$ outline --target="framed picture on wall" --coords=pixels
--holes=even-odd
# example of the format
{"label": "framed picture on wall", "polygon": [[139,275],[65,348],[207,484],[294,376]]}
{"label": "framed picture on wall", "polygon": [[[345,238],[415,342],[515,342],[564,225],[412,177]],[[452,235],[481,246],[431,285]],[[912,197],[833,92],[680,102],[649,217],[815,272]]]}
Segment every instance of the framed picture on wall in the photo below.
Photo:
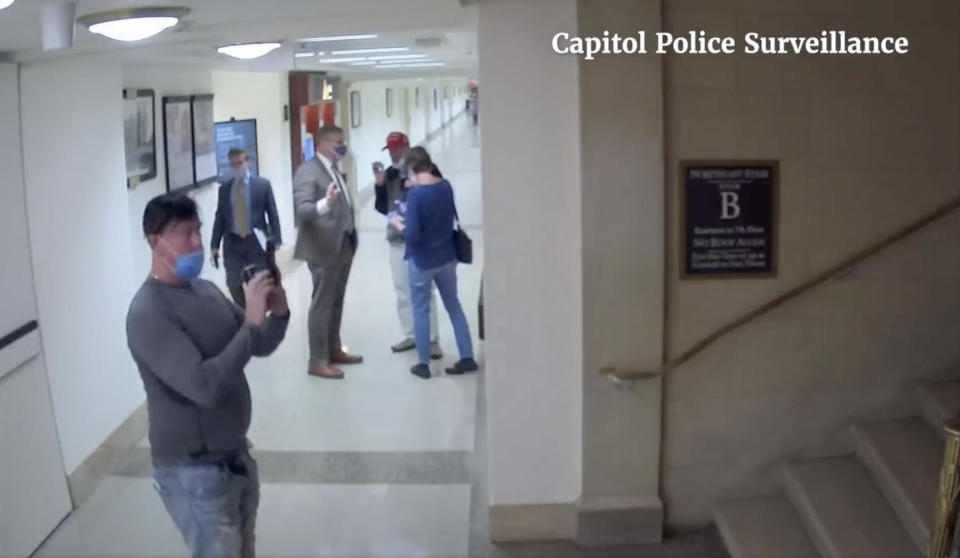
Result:
{"label": "framed picture on wall", "polygon": [[385,109],[386,113],[386,117],[389,118],[393,116],[394,108],[394,97],[392,88],[387,88],[385,96],[385,102],[386,104]]}
{"label": "framed picture on wall", "polygon": [[192,188],[195,184],[194,179],[193,126],[191,115],[191,98],[187,96],[172,96],[163,98],[163,114],[165,158],[167,191],[172,192]]}
{"label": "framed picture on wall", "polygon": [[216,179],[218,174],[217,155],[214,132],[215,133],[213,103],[214,97],[211,93],[207,95],[196,95],[191,97],[191,108],[194,168],[194,185],[199,186],[211,183]]}
{"label": "framed picture on wall", "polygon": [[125,157],[128,188],[134,188],[142,182],[155,178],[157,173],[155,125],[155,98],[154,91],[149,89],[126,89],[123,93],[123,102]]}
{"label": "framed picture on wall", "polygon": [[350,95],[350,108],[351,128],[359,128],[361,125],[361,96],[359,91],[352,91]]}

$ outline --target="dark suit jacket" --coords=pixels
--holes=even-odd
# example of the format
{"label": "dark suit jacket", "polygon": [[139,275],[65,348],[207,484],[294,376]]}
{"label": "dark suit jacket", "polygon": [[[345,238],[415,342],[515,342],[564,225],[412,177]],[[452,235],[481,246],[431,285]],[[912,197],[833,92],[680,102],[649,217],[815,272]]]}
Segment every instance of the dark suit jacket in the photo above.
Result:
{"label": "dark suit jacket", "polygon": [[[282,236],[278,214],[270,181],[260,177],[250,176],[250,195],[249,218],[250,227],[262,230],[273,245],[278,246],[282,244]],[[211,249],[219,249],[224,235],[233,231],[233,186],[235,182],[231,179],[225,178],[219,189],[218,203],[211,242]]]}
{"label": "dark suit jacket", "polygon": [[[400,176],[400,171],[392,166],[385,170],[384,184],[375,187],[375,210],[384,215],[388,215],[394,201],[405,198],[404,177]],[[431,174],[439,178],[443,178],[439,169],[434,163]]]}

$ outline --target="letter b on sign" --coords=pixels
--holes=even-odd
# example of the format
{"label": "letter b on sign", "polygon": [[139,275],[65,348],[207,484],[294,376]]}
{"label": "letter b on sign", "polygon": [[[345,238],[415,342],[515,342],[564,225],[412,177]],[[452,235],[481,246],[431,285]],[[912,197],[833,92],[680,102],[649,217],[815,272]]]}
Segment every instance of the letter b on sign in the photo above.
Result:
{"label": "letter b on sign", "polygon": [[739,205],[739,194],[736,192],[721,192],[722,210],[721,219],[728,220],[737,219],[741,213],[741,209]]}

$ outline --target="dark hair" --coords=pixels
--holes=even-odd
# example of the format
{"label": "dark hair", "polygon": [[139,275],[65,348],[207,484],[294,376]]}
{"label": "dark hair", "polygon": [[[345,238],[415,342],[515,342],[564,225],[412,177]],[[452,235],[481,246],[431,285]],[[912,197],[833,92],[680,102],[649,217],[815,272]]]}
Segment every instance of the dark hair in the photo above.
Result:
{"label": "dark hair", "polygon": [[246,150],[241,148],[231,148],[228,152],[228,159],[232,158],[235,156],[246,156],[247,154]]}
{"label": "dark hair", "polygon": [[404,159],[413,173],[426,172],[433,172],[434,168],[435,168],[432,160],[426,149],[420,146],[412,147]]}
{"label": "dark hair", "polygon": [[153,198],[146,206],[143,217],[143,231],[145,236],[162,234],[170,224],[199,218],[198,207],[195,201],[190,197],[180,194],[165,194]]}
{"label": "dark hair", "polygon": [[328,137],[337,134],[343,135],[343,131],[340,127],[333,125],[325,125],[316,132],[315,137],[315,143],[319,143],[324,140]]}

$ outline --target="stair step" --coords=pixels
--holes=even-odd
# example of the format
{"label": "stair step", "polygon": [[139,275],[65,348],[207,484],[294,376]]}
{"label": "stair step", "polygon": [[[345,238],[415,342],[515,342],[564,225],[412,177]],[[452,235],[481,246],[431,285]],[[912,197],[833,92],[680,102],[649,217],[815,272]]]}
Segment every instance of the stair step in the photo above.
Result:
{"label": "stair step", "polygon": [[714,516],[719,531],[732,558],[809,558],[819,556],[796,510],[784,495],[775,495],[722,502],[716,510]]}
{"label": "stair step", "polygon": [[930,533],[938,484],[938,477],[944,449],[943,442],[924,420],[918,417],[904,419],[874,422],[856,425],[854,429],[858,455],[889,502],[921,551],[925,550]]}
{"label": "stair step", "polygon": [[821,555],[828,558],[891,558],[922,557],[907,530],[899,521],[896,514],[866,470],[853,456],[818,459],[791,464],[787,467],[785,477],[789,497],[799,513]]}
{"label": "stair step", "polygon": [[960,411],[960,381],[946,381],[944,382],[927,383],[919,385],[919,394],[922,406],[924,417],[937,432],[942,435],[944,422]]}

